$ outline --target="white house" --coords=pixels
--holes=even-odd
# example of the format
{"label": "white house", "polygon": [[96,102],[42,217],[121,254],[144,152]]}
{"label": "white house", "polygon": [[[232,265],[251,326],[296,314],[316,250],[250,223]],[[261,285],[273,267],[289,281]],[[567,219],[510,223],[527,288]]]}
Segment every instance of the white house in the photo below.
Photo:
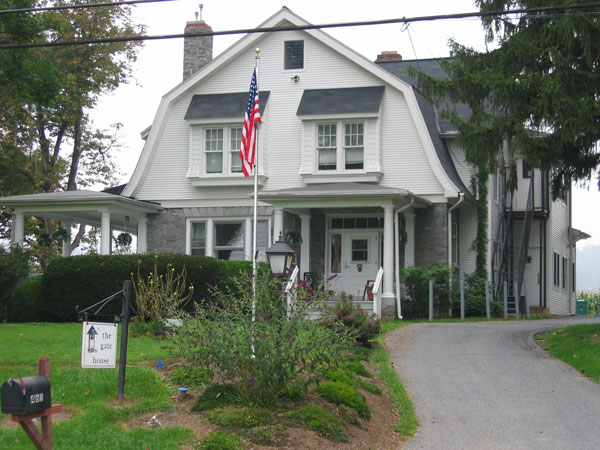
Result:
{"label": "white house", "polygon": [[[283,232],[293,232],[303,240],[296,248],[301,273],[313,272],[324,278],[337,273],[330,289],[337,295],[342,291],[361,296],[365,285],[383,267],[383,316],[394,316],[399,295],[399,269],[436,260],[457,267],[461,276],[474,271],[476,255],[472,246],[476,228],[476,201],[469,189],[473,168],[465,161],[464,153],[454,142],[455,130],[421,94],[405,69],[410,65],[436,76],[446,76],[438,60],[404,61],[394,52],[385,52],[373,63],[320,30],[292,30],[273,33],[248,34],[212,61],[212,37],[194,37],[185,39],[184,80],[164,96],[151,126],[141,134],[146,144],[130,181],[120,192],[90,193],[56,193],[52,204],[28,195],[0,199],[0,203],[15,210],[15,242],[22,241],[22,219],[25,214],[51,215],[67,223],[88,223],[102,226],[103,252],[108,254],[110,229],[138,231],[138,252],[171,252],[208,255],[223,259],[250,259],[252,255],[252,179],[244,178],[238,156],[245,103],[256,56],[255,48],[260,48],[259,86],[262,119],[258,142],[259,207],[258,212],[258,248],[266,248]],[[489,274],[495,282],[524,280],[530,304],[557,314],[574,313],[574,242],[585,235],[570,227],[571,200],[550,201],[546,173],[519,164],[519,188],[512,203],[503,193],[503,176],[491,176],[489,200]],[[263,27],[308,25],[306,21],[284,7],[259,26]],[[204,22],[190,22],[185,30],[211,30]],[[76,204],[68,199],[77,194],[83,203]],[[533,202],[526,206],[531,185]]]}

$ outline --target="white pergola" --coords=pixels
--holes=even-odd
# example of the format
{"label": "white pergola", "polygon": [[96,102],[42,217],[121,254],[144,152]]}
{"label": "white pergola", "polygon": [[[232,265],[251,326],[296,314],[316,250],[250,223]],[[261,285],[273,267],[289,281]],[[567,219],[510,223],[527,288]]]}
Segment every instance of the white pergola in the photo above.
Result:
{"label": "white pergola", "polygon": [[[61,221],[65,229],[70,232],[71,224],[83,224],[91,226],[97,226],[101,228],[101,237],[100,254],[110,254],[111,244],[111,234],[113,230],[131,233],[137,235],[137,253],[145,253],[147,249],[147,231],[148,215],[157,213],[163,208],[158,205],[104,192],[83,190],[69,191],[23,195],[0,198],[0,204],[13,210],[12,245],[22,246],[24,238],[24,217],[28,215],[55,219]],[[70,236],[69,240],[63,243],[63,256],[71,255]]]}

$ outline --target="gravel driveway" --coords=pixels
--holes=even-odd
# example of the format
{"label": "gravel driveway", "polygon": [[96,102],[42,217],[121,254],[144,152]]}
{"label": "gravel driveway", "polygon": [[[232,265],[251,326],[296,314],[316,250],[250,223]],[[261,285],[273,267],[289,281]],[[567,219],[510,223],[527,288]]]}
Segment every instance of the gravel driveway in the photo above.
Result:
{"label": "gravel driveway", "polygon": [[559,319],[529,321],[429,324],[414,324],[398,329],[388,336],[386,343],[392,361],[414,403],[420,426],[417,435],[405,444],[406,449],[600,449],[600,385],[589,380],[564,363],[549,356],[534,343],[534,334],[544,330],[583,323],[600,323],[600,318],[567,318]]}

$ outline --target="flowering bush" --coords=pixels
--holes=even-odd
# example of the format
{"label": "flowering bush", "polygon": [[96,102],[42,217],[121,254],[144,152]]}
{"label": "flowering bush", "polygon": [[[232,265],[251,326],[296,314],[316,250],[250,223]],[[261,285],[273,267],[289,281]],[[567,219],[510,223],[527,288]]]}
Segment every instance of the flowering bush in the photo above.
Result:
{"label": "flowering bush", "polygon": [[353,302],[353,297],[342,293],[340,302],[336,302],[331,306],[323,308],[321,322],[325,327],[332,328],[337,328],[341,323],[346,329],[350,329],[355,332],[356,338],[355,345],[363,345],[367,347],[371,347],[375,338],[381,331],[381,325],[378,319],[373,315],[369,316],[362,308],[359,304]]}
{"label": "flowering bush", "polygon": [[142,321],[154,321],[161,322],[165,319],[177,316],[179,313],[191,299],[194,289],[193,285],[186,286],[186,271],[185,266],[178,275],[170,262],[168,264],[164,274],[159,273],[158,266],[158,257],[155,255],[154,267],[153,271],[144,279],[140,274],[140,262],[138,262],[137,277],[132,276],[136,300],[134,308],[136,315],[135,319]]}
{"label": "flowering bush", "polygon": [[184,324],[172,338],[189,363],[212,369],[217,378],[232,385],[243,403],[250,404],[270,404],[305,389],[317,379],[323,368],[337,365],[352,346],[354,335],[344,332],[341,325],[327,328],[306,319],[324,303],[324,292],[319,289],[312,290],[308,285],[301,284],[297,290],[297,301],[291,306],[281,294],[281,282],[271,278],[269,273],[260,271],[253,284],[253,276],[242,273],[232,279],[233,286],[226,292],[213,288],[215,301],[204,305],[196,305],[194,313],[184,316]]}

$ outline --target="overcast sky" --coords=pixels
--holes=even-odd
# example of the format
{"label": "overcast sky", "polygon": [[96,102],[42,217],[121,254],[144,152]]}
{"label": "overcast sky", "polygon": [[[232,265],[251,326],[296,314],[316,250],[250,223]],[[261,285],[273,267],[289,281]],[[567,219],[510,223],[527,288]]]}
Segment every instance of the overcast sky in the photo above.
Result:
{"label": "overcast sky", "polygon": [[[147,41],[134,64],[135,81],[121,87],[110,95],[102,99],[93,116],[97,126],[104,127],[119,121],[124,125],[122,132],[124,148],[118,158],[118,163],[123,175],[121,179],[124,184],[129,180],[143,146],[139,132],[151,125],[162,96],[182,81],[183,39],[173,39],[158,41]],[[268,0],[243,1],[237,0],[205,0],[202,17],[215,31],[256,27],[275,13],[284,5],[309,22],[316,24],[450,14],[476,11],[472,0],[395,0],[344,1],[288,0],[284,1]],[[457,19],[451,20],[413,23],[407,28],[400,24],[325,30],[326,32],[371,60],[384,50],[396,50],[406,59],[420,59],[448,56],[448,40],[452,39],[480,50],[486,49],[480,19]],[[195,20],[194,12],[199,11],[200,0],[177,0],[170,2],[140,5],[134,8],[134,20],[147,26],[147,35],[158,35],[182,33],[186,22]],[[574,194],[573,226],[592,235],[592,239],[579,243],[578,247],[593,244],[600,245],[600,197],[595,180],[589,190],[575,189]],[[243,36],[215,37],[213,55],[217,55]]]}

